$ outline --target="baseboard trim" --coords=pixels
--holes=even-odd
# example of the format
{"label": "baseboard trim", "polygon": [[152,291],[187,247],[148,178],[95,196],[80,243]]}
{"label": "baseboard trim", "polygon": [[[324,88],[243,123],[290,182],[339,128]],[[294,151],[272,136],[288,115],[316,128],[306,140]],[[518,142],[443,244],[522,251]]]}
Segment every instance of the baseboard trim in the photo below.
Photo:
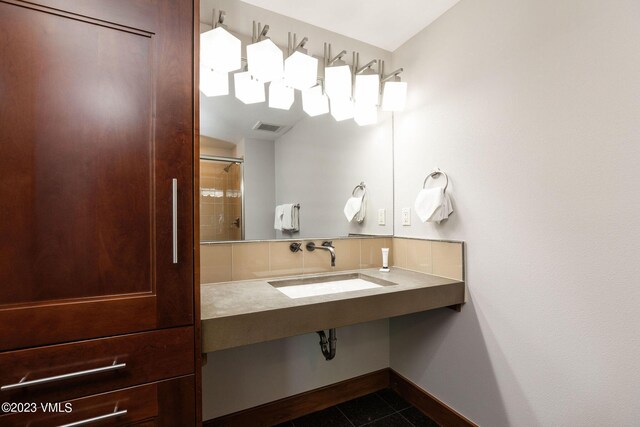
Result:
{"label": "baseboard trim", "polygon": [[445,427],[478,427],[477,425],[435,397],[396,372],[390,369],[390,388],[437,423]]}
{"label": "baseboard trim", "polygon": [[268,427],[294,419],[386,388],[391,388],[406,400],[443,427],[479,427],[441,401],[391,369],[387,368],[306,392],[203,422],[203,427],[232,427],[243,426]]}
{"label": "baseboard trim", "polygon": [[202,427],[233,427],[242,426],[269,427],[317,411],[387,388],[390,383],[390,369],[384,369],[299,394],[210,420],[204,422]]}

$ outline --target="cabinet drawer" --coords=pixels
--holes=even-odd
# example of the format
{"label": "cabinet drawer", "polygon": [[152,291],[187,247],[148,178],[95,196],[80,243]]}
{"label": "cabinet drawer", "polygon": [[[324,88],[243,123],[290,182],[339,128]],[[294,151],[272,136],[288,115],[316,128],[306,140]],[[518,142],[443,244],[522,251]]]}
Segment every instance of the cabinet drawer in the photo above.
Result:
{"label": "cabinet drawer", "polygon": [[60,401],[194,373],[194,337],[193,327],[185,327],[50,346],[0,353],[0,402],[33,402],[38,403]]}
{"label": "cabinet drawer", "polygon": [[[193,425],[193,398],[189,396],[185,397],[183,393],[178,396],[173,395],[190,386],[193,394],[193,376],[187,376],[171,380],[139,386],[81,398],[59,402],[54,411],[48,406],[46,411],[42,406],[37,406],[35,411],[27,413],[13,413],[0,416],[0,425],[8,427],[37,427],[60,426],[75,423],[88,426],[117,426],[133,424],[137,426]],[[167,405],[166,401],[172,394],[178,404]],[[179,420],[178,424],[173,423]]]}

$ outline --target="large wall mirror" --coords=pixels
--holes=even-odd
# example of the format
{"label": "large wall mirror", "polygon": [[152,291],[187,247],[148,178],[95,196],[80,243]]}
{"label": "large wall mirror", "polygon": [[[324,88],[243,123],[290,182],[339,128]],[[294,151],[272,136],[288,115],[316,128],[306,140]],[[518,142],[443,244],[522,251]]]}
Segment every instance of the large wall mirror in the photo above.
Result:
{"label": "large wall mirror", "polygon": [[[265,83],[265,102],[246,104],[235,96],[234,75],[244,69],[228,72],[228,95],[208,96],[200,91],[200,143],[201,147],[200,232],[202,241],[257,240],[283,238],[337,237],[352,235],[393,235],[393,171],[392,114],[378,110],[377,123],[361,126],[352,119],[338,121],[329,113],[311,117],[303,109],[301,90],[294,90],[294,103],[288,110],[269,107],[269,83]],[[201,5],[201,33],[211,30],[215,11],[225,11],[224,22],[226,30],[241,40],[241,49],[244,67],[247,45],[252,44],[252,21],[269,26],[268,37],[287,55],[288,32],[296,33],[298,40],[309,37],[305,47],[310,55],[318,58],[318,74],[321,82],[324,74],[324,43],[331,43],[333,52],[348,51],[344,58],[350,66],[353,51],[359,52],[360,64],[375,59],[388,61],[390,53],[345,36],[289,18],[239,0],[202,0]],[[366,189],[364,221],[359,222],[357,216],[349,222],[344,212],[348,199],[362,195],[361,182]],[[297,229],[290,229],[292,217],[298,215]]]}

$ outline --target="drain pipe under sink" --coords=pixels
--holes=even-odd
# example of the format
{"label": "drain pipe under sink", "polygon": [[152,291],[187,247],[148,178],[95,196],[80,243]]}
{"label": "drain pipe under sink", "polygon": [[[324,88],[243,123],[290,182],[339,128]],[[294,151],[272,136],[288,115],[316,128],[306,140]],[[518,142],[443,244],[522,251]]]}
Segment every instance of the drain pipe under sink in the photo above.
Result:
{"label": "drain pipe under sink", "polygon": [[320,338],[320,345],[322,353],[327,361],[331,360],[335,357],[336,351],[336,335],[335,328],[331,328],[333,329],[329,329],[329,336],[328,341],[324,331],[316,331]]}

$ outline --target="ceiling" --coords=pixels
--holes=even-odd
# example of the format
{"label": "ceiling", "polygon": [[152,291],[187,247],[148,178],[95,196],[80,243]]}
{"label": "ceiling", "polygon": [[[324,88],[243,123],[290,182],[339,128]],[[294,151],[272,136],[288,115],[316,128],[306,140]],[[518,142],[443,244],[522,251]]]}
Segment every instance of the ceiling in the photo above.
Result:
{"label": "ceiling", "polygon": [[439,17],[461,0],[396,0],[392,2],[384,0],[259,0],[241,0],[244,2],[332,31],[392,52]]}
{"label": "ceiling", "polygon": [[[200,134],[236,144],[244,138],[275,140],[288,131],[297,121],[306,116],[302,109],[300,91],[295,91],[296,98],[294,104],[290,110],[283,110],[268,108],[268,102],[246,105],[233,96],[234,90],[233,79],[230,79],[230,95],[225,96],[207,97],[201,94],[200,101]],[[285,126],[282,130],[276,133],[257,130],[252,130],[258,121],[265,123]]]}

